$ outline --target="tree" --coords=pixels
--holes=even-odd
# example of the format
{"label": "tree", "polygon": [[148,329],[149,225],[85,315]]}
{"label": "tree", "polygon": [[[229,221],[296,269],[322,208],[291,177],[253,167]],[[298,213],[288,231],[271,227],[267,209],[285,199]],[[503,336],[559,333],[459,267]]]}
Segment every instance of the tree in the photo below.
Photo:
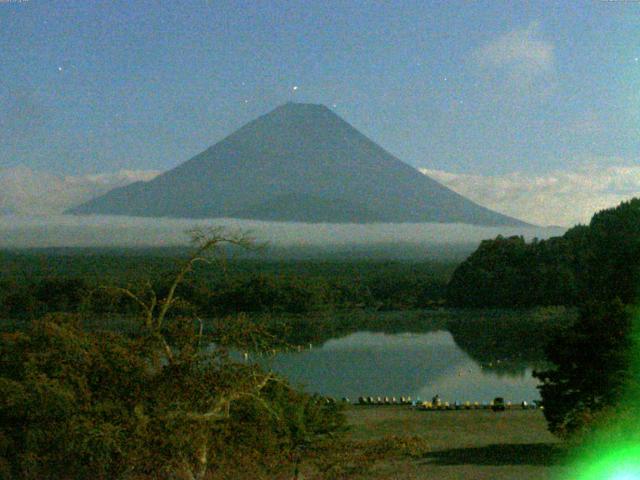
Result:
{"label": "tree", "polygon": [[640,198],[635,198],[616,207],[600,211],[593,216],[588,226],[579,225],[572,228],[560,237],[526,243],[522,237],[505,238],[500,236],[493,240],[483,241],[475,252],[455,269],[447,288],[447,298],[452,304],[462,306],[489,306],[578,305],[594,300],[606,302],[618,297],[625,303],[632,303],[640,293],[638,289],[640,284]]}
{"label": "tree", "polygon": [[631,314],[619,300],[608,302],[591,304],[583,308],[578,319],[572,327],[565,330],[550,343],[547,349],[547,359],[555,365],[553,369],[533,373],[542,383],[539,387],[544,406],[544,413],[551,431],[565,438],[588,427],[595,415],[608,408],[619,404],[631,380],[630,359],[632,343],[631,332]]}
{"label": "tree", "polygon": [[[111,287],[107,291],[129,299],[139,307],[140,334],[131,338],[115,333],[84,333],[79,315],[49,315],[33,322],[28,332],[0,336],[0,472],[9,478],[43,479],[52,478],[95,478],[100,479],[167,478],[205,479],[211,472],[238,467],[244,457],[275,468],[285,468],[291,452],[297,449],[302,440],[334,434],[339,428],[342,419],[335,410],[305,394],[295,391],[282,379],[253,365],[234,361],[228,350],[230,346],[255,346],[267,341],[258,327],[242,319],[229,318],[210,336],[205,335],[203,323],[177,295],[178,288],[197,262],[221,261],[221,247],[229,244],[245,248],[251,247],[251,241],[244,234],[230,235],[222,229],[193,232],[195,251],[179,268],[165,295],[159,296],[149,284],[138,291],[129,288]],[[270,456],[280,461],[264,461]]]}
{"label": "tree", "polygon": [[594,215],[589,225],[588,242],[584,265],[582,271],[585,278],[584,282],[589,296],[605,300],[618,297],[625,303],[631,303],[635,301],[640,293],[638,289],[640,282],[640,198],[636,198],[627,202],[623,202],[617,207],[601,211]]}

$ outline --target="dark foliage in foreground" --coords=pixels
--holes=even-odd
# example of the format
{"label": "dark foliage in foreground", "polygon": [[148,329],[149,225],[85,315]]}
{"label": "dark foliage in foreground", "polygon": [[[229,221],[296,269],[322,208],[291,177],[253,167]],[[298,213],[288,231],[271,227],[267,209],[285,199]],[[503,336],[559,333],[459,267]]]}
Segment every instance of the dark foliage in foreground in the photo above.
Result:
{"label": "dark foliage in foreground", "polygon": [[599,412],[617,405],[621,402],[631,379],[630,358],[633,345],[631,337],[632,322],[630,313],[619,300],[606,303],[593,303],[583,308],[577,321],[548,345],[546,358],[554,364],[554,368],[534,374],[542,383],[539,389],[545,405],[544,413],[552,432],[564,437],[577,433],[588,425]]}
{"label": "dark foliage in foreground", "polygon": [[205,261],[204,254],[224,242],[246,243],[242,237],[227,237],[215,230],[210,236],[196,237],[198,248],[179,270],[166,293],[160,296],[149,286],[137,292],[121,288],[110,289],[138,306],[139,334],[129,337],[110,332],[84,332],[76,315],[58,314],[35,320],[26,331],[0,335],[0,477],[22,479],[142,479],[181,478],[199,480],[212,477],[233,478],[250,470],[254,477],[286,471],[292,472],[301,448],[312,449],[321,438],[336,435],[344,422],[338,405],[295,391],[284,380],[253,365],[235,362],[227,352],[228,346],[262,345],[260,330],[241,321],[221,323],[212,346],[203,348],[212,339],[205,337],[188,305],[182,305],[174,292],[197,261]]}
{"label": "dark foliage in foreground", "polygon": [[199,479],[198,473],[238,467],[235,457],[251,458],[259,469],[282,468],[300,445],[306,445],[316,438],[339,430],[341,421],[337,406],[295,391],[281,380],[260,371],[255,367],[234,363],[222,351],[199,363],[185,359],[163,365],[151,365],[157,352],[150,337],[129,339],[113,333],[88,334],[80,330],[69,316],[50,316],[35,322],[28,332],[2,335],[0,349],[0,464],[6,478],[58,479],[70,478],[170,478],[171,474],[190,472]]}

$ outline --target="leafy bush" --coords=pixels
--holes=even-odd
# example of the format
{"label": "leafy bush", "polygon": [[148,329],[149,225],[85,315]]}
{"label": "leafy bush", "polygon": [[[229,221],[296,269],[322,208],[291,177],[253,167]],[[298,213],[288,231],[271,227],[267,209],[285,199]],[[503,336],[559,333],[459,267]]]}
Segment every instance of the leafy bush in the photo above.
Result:
{"label": "leafy bush", "polygon": [[83,331],[79,315],[53,314],[32,322],[27,331],[1,334],[0,342],[0,471],[6,478],[35,479],[67,479],[84,478],[109,479],[176,478],[205,479],[215,472],[221,477],[234,477],[251,462],[251,468],[274,472],[291,467],[295,453],[303,446],[311,446],[319,438],[333,435],[341,431],[343,420],[339,407],[293,390],[284,380],[253,365],[234,362],[227,351],[228,346],[254,344],[259,331],[242,329],[244,322],[229,322],[219,328],[241,331],[216,331],[216,338],[229,340],[231,345],[220,342],[203,349],[207,340],[188,306],[179,302],[174,293],[192,267],[212,247],[226,241],[243,242],[242,238],[228,238],[214,231],[211,236],[201,237],[196,252],[182,267],[162,298],[149,287],[138,292],[122,288],[109,290],[137,304],[141,311],[139,333],[129,338],[116,333]]}

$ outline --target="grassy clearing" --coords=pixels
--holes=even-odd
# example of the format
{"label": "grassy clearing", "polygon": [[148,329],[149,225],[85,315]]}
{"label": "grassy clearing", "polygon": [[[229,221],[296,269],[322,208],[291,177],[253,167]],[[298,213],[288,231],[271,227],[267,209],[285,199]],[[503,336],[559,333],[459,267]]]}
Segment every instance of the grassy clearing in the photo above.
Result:
{"label": "grassy clearing", "polygon": [[[548,432],[542,412],[515,410],[497,413],[490,411],[461,411],[423,412],[404,407],[350,407],[346,413],[351,429],[343,449],[350,452],[350,467],[334,473],[336,478],[369,479],[496,479],[545,479],[568,478],[562,463],[562,448],[555,437]],[[306,478],[324,478],[310,473]],[[343,463],[349,464],[349,459],[342,458]]]}
{"label": "grassy clearing", "polygon": [[527,443],[554,442],[556,438],[547,431],[546,424],[541,411],[516,409],[503,412],[495,412],[487,410],[418,411],[404,406],[370,407],[355,406],[346,411],[349,424],[352,428],[351,437],[357,440],[369,440],[394,435],[418,435],[425,439],[433,448],[448,448],[454,445],[458,447],[486,445],[498,441],[502,443]]}

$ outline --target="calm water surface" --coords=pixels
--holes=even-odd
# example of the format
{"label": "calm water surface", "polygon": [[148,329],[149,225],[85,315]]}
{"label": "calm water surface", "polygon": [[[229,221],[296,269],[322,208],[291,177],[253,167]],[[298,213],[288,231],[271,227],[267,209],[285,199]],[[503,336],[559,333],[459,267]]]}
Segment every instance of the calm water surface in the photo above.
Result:
{"label": "calm water surface", "polygon": [[267,360],[261,359],[260,363],[288,378],[293,384],[301,386],[310,392],[339,398],[344,396],[354,399],[360,396],[408,396],[429,399],[438,393],[444,401],[489,401],[499,395],[512,402],[529,401],[540,398],[536,388],[537,380],[531,377],[531,368],[519,374],[500,374],[482,367],[457,346],[449,332],[438,331],[429,333],[414,333],[392,334],[365,332],[357,332],[342,338],[329,340],[321,346],[295,353],[281,353]]}

